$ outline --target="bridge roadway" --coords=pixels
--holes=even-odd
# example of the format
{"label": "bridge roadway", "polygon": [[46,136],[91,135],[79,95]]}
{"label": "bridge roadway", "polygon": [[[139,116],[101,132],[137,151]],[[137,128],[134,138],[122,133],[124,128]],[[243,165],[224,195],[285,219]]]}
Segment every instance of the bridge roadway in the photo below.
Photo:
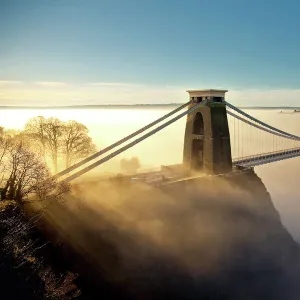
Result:
{"label": "bridge roadway", "polygon": [[[158,171],[139,173],[129,176],[132,182],[144,182],[151,185],[160,185],[171,184],[175,182],[191,180],[196,179],[203,176],[208,176],[204,174],[200,175],[193,175],[189,172],[185,172],[181,164],[177,164],[179,165],[163,166],[162,170]],[[291,158],[295,157],[300,156],[300,148],[293,148],[291,149],[281,150],[279,151],[259,154],[245,157],[237,158],[233,160],[233,173],[240,172],[239,167],[242,167],[242,170],[256,166]],[[220,174],[216,175],[210,175],[213,176],[218,176],[231,175],[229,174]]]}
{"label": "bridge roadway", "polygon": [[[104,180],[104,181],[112,179],[121,180],[125,180],[126,182],[137,183],[144,183],[155,186],[167,185],[179,182],[186,181],[195,180],[200,177],[207,176],[233,176],[241,171],[243,171],[252,167],[295,157],[300,156],[300,148],[291,148],[293,149],[288,149],[274,152],[266,153],[233,159],[233,171],[229,173],[213,175],[201,174],[196,175],[188,171],[184,170],[183,165],[179,164],[166,166],[161,166],[161,169],[154,169],[144,170],[143,172],[134,174],[122,174],[119,176],[105,176],[100,180]],[[87,180],[87,182],[99,182],[99,179],[99,178],[92,180]]]}
{"label": "bridge roadway", "polygon": [[235,166],[252,167],[277,161],[278,161],[295,157],[300,156],[300,148],[296,147],[298,148],[295,148],[266,153],[255,155],[239,158],[233,160],[233,165]]}

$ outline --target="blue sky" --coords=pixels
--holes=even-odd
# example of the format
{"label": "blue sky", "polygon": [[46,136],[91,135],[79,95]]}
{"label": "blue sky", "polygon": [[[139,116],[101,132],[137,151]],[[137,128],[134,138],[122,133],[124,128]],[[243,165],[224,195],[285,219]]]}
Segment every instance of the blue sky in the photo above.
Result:
{"label": "blue sky", "polygon": [[[159,0],[25,0],[0,0],[0,104],[10,101],[17,103],[40,99],[48,103],[46,94],[59,95],[61,100],[78,102],[88,100],[83,98],[86,90],[90,101],[103,101],[111,93],[113,99],[117,98],[116,92],[126,90],[128,96],[126,101],[139,102],[143,87],[145,92],[151,94],[145,101],[162,92],[164,101],[173,102],[169,97],[178,91],[178,100],[182,98],[186,88],[225,88],[237,92],[251,90],[264,91],[286,90],[292,93],[300,90],[300,16],[300,0],[254,0],[250,1],[238,0],[175,0],[169,1]],[[290,104],[295,106],[299,94]],[[275,102],[281,104],[279,98]]]}

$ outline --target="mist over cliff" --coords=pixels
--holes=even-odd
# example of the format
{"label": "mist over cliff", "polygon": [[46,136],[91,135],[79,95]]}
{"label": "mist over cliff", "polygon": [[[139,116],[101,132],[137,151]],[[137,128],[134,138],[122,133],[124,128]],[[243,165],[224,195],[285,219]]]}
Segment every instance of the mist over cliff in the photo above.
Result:
{"label": "mist over cliff", "polygon": [[300,274],[300,248],[283,226],[279,216],[266,189],[261,181],[253,171],[248,171],[238,176],[225,178],[213,177],[202,177],[197,180],[159,189],[142,185],[116,185],[106,182],[96,184],[77,186],[73,196],[62,206],[53,206],[48,212],[48,222],[59,232],[61,249],[66,253],[75,253],[76,261],[72,265],[89,281],[96,294],[110,296],[117,293],[120,299],[284,299],[292,300],[299,299],[298,279]]}

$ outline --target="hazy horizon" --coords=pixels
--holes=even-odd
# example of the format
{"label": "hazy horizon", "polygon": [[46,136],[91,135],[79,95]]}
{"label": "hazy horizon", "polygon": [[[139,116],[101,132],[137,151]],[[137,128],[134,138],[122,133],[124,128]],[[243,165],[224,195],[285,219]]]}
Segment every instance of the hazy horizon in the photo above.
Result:
{"label": "hazy horizon", "polygon": [[[151,106],[155,107],[168,106],[178,106],[186,102],[178,102],[176,103],[142,103],[120,104],[116,103],[108,104],[88,104],[60,105],[47,105],[43,106],[33,105],[0,105],[0,109],[13,108],[19,109],[18,108],[30,109],[34,108],[49,109],[62,108],[60,109],[69,108],[87,108],[92,107],[90,108],[113,107],[142,107],[146,106],[147,107]],[[300,106],[261,106],[257,105],[255,106],[237,106],[237,107],[242,108],[263,109],[296,109],[300,108]]]}

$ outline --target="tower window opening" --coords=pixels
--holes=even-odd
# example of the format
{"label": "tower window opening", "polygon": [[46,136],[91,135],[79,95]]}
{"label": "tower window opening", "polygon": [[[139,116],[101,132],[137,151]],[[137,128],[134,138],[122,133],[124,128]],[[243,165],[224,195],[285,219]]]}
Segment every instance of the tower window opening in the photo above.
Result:
{"label": "tower window opening", "polygon": [[215,102],[222,103],[223,99],[223,97],[213,97],[213,102]]}
{"label": "tower window opening", "polygon": [[204,131],[204,123],[202,113],[198,112],[197,113],[194,119],[193,128],[193,134],[202,135],[203,135]]}

